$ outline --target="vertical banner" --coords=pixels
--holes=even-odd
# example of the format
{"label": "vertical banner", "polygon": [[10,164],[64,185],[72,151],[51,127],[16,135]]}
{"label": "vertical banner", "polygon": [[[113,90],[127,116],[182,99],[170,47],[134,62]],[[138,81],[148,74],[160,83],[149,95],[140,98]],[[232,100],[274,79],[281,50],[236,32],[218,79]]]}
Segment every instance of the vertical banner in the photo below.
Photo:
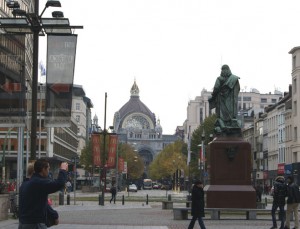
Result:
{"label": "vertical banner", "polygon": [[123,173],[127,174],[128,170],[127,163],[127,161],[124,161],[124,166]]}
{"label": "vertical banner", "polygon": [[203,162],[203,158],[202,149],[202,145],[199,151],[199,158],[201,162]]}
{"label": "vertical banner", "polygon": [[115,168],[116,164],[116,155],[117,151],[118,137],[117,135],[109,135],[109,146],[107,166],[109,168]]}
{"label": "vertical banner", "polygon": [[25,127],[25,118],[26,114],[24,106],[25,106],[25,66],[25,35],[0,34],[0,127]]}
{"label": "vertical banner", "polygon": [[119,157],[118,162],[118,172],[121,173],[124,171],[124,159],[121,157]]}
{"label": "vertical banner", "polygon": [[77,35],[47,35],[47,67],[46,78],[47,76],[46,85],[46,108],[45,127],[69,127],[71,123],[72,95],[76,51],[77,39]]}
{"label": "vertical banner", "polygon": [[95,166],[99,166],[100,168],[101,163],[100,152],[101,154],[100,145],[100,134],[92,134],[91,137],[92,141],[92,145],[93,161],[93,165]]}

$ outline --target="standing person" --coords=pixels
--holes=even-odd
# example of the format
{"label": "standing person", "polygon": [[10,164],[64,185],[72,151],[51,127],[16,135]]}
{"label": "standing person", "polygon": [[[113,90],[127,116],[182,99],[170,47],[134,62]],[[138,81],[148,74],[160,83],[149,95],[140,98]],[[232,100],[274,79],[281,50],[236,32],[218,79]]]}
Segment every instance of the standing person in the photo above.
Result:
{"label": "standing person", "polygon": [[[49,228],[49,224],[52,223],[52,225],[58,225],[59,223],[59,217],[58,212],[51,207],[52,203],[53,202],[49,199],[48,199],[47,203],[47,225]],[[29,163],[27,167],[27,173],[26,177],[24,181],[25,182],[29,181],[32,176],[34,172],[34,163]],[[52,180],[52,177],[50,177],[50,172],[48,178]],[[50,218],[51,220],[51,222],[48,221]]]}
{"label": "standing person", "polygon": [[256,193],[256,200],[257,202],[261,202],[262,198],[262,192],[261,187],[262,186],[258,185],[255,187]]}
{"label": "standing person", "polygon": [[298,185],[294,183],[294,178],[291,176],[290,175],[287,179],[287,185],[288,183],[287,192],[287,197],[288,195],[287,201],[287,205],[286,220],[284,229],[289,229],[290,227],[290,215],[293,211],[295,220],[294,220],[296,229],[299,228],[298,208],[300,200],[300,196],[299,187]]}
{"label": "standing person", "polygon": [[70,193],[72,189],[72,185],[69,179],[66,184],[66,188],[68,193]]}
{"label": "standing person", "polygon": [[273,229],[277,228],[276,213],[276,212],[279,207],[279,214],[281,222],[281,227],[279,228],[283,229],[285,220],[284,205],[285,207],[285,198],[287,195],[287,187],[284,181],[284,177],[280,176],[277,176],[274,183],[273,196],[273,200],[272,209],[271,211],[273,226],[270,228]]}
{"label": "standing person", "polygon": [[191,210],[192,218],[188,227],[188,229],[193,229],[197,218],[201,229],[206,229],[202,217],[206,216],[205,215],[204,208],[204,198],[203,183],[199,180],[197,180],[194,184],[193,188],[192,189],[192,208]]}
{"label": "standing person", "polygon": [[20,188],[19,203],[19,229],[45,229],[48,227],[46,225],[47,209],[49,205],[47,204],[48,200],[48,194],[53,193],[60,190],[64,185],[66,181],[67,175],[68,164],[65,162],[61,164],[59,173],[57,179],[52,181],[48,178],[50,166],[48,161],[42,158],[37,160],[34,164],[34,173],[28,181],[22,183]]}
{"label": "standing person", "polygon": [[112,184],[110,191],[112,196],[111,195],[110,203],[111,203],[113,199],[114,203],[115,204],[116,199],[116,195],[117,191],[115,185],[116,184]]}

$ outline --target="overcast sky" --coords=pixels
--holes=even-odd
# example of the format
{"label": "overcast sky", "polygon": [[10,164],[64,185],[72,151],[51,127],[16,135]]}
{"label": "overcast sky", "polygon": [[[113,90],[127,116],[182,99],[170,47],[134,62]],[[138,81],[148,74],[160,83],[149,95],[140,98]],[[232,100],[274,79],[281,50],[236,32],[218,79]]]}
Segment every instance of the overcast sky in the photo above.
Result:
{"label": "overcast sky", "polygon": [[[107,92],[107,126],[112,125],[114,113],[120,109],[130,98],[130,90],[135,78],[140,90],[140,99],[160,120],[163,130],[163,134],[174,134],[176,127],[183,124],[187,116],[187,107],[189,101],[200,95],[202,89],[212,90],[215,80],[219,76],[221,64],[228,64],[234,74],[240,77],[241,89],[248,91],[254,87],[262,93],[273,93],[275,89],[282,91],[288,91],[288,86],[291,82],[291,55],[287,53],[295,46],[300,46],[300,0],[281,1],[277,0],[125,0],[99,0],[91,1],[69,0],[60,0],[63,8],[48,8],[44,16],[49,16],[53,10],[63,10],[65,17],[69,17],[71,25],[83,25],[84,29],[75,31],[78,36],[74,84],[82,85],[86,93],[94,105],[92,113],[97,115],[102,129],[104,124],[104,110],[105,92]],[[45,52],[46,48],[45,38],[40,38],[40,59],[46,64]],[[40,2],[40,7],[44,6],[45,0]]]}

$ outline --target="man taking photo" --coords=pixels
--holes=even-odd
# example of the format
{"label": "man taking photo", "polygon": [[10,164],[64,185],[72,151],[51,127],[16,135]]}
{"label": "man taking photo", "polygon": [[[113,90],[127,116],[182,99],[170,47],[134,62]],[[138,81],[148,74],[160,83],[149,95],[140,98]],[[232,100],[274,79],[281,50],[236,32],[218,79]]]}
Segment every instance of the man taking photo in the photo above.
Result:
{"label": "man taking photo", "polygon": [[37,160],[34,164],[34,173],[29,181],[23,182],[20,188],[19,203],[19,229],[45,229],[48,227],[46,225],[47,207],[48,194],[54,193],[58,191],[64,187],[67,177],[68,164],[65,162],[60,164],[60,169],[57,180],[51,180],[48,178],[50,166],[48,161],[42,158]]}

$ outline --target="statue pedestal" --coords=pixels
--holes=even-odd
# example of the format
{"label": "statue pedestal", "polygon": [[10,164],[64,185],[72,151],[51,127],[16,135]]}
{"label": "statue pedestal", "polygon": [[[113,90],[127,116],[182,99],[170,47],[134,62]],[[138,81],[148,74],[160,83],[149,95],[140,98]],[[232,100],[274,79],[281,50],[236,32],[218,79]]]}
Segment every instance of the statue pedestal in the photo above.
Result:
{"label": "statue pedestal", "polygon": [[218,137],[209,144],[210,160],[210,185],[205,186],[206,196],[207,196],[206,203],[206,207],[211,208],[256,208],[256,193],[251,184],[251,147],[249,143],[238,137]]}

